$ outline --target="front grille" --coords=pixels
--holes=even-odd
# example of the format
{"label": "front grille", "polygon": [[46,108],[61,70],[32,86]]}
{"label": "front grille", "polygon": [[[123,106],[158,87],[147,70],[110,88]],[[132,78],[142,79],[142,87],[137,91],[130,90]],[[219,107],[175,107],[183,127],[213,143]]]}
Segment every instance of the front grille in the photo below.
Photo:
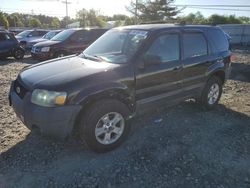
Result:
{"label": "front grille", "polygon": [[25,95],[28,91],[28,89],[27,89],[17,80],[15,80],[14,83],[13,88],[16,94],[22,99],[23,99]]}

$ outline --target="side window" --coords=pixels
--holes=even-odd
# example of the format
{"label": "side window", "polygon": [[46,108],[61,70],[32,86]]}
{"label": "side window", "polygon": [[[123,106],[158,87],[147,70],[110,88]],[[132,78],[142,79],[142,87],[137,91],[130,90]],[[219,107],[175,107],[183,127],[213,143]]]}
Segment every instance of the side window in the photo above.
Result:
{"label": "side window", "polygon": [[5,34],[6,39],[9,40],[12,38],[7,34]]}
{"label": "side window", "polygon": [[46,34],[47,33],[49,32],[47,31],[39,31],[39,36],[42,36]]}
{"label": "side window", "polygon": [[87,42],[89,39],[89,32],[87,31],[78,31],[74,34],[73,34],[72,38],[71,36],[72,41],[77,42]]}
{"label": "side window", "polygon": [[159,37],[154,41],[149,49],[146,53],[146,58],[151,58],[161,62],[166,62],[170,61],[179,60],[180,47],[179,46],[179,35],[177,34],[167,34]]}
{"label": "side window", "polygon": [[36,31],[32,31],[29,35],[29,36],[34,37],[39,36],[39,33]]}
{"label": "side window", "polygon": [[207,43],[202,33],[184,33],[183,36],[183,41],[184,55],[184,59],[192,57],[195,57],[205,55],[207,54]]}

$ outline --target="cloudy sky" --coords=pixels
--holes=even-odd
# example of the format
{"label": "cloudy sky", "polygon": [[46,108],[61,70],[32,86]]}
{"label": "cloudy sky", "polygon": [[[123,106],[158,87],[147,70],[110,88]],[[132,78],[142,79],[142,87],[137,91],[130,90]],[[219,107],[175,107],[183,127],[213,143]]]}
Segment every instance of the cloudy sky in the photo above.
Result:
{"label": "cloudy sky", "polygon": [[[52,16],[56,16],[60,18],[64,17],[66,13],[65,6],[62,2],[64,0],[0,0],[0,10],[8,13],[17,12],[27,13],[40,14],[39,13]],[[69,15],[74,18],[77,11],[83,8],[88,9],[93,8],[100,11],[101,13],[106,15],[121,14],[125,14],[130,15],[126,10],[125,6],[129,5],[130,0],[67,0],[72,3],[68,5],[69,11]],[[237,16],[249,16],[250,18],[250,0],[208,0],[176,0],[174,4],[183,5],[216,5],[244,5],[249,7],[242,7],[241,9],[246,11],[226,10],[217,10],[213,8],[211,9],[189,8],[185,9],[182,14],[187,14],[191,12],[196,13],[194,12],[201,11],[203,15],[208,16],[215,13],[220,14],[226,14],[224,15],[234,14]],[[229,9],[226,7],[220,7],[220,9]],[[240,9],[238,8],[230,8],[233,9]]]}

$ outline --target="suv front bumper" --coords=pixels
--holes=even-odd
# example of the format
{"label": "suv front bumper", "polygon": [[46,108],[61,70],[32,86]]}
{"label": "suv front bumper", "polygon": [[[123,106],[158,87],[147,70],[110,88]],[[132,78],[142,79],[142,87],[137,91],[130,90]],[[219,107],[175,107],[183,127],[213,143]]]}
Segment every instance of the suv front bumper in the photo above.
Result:
{"label": "suv front bumper", "polygon": [[33,59],[38,60],[46,60],[52,58],[52,54],[49,52],[32,52],[31,50],[31,55]]}
{"label": "suv front bumper", "polygon": [[23,99],[20,98],[15,91],[11,88],[9,95],[10,104],[13,108],[16,114],[26,126],[28,128],[31,130],[35,127],[39,128],[41,132],[46,135],[55,137],[60,138],[64,138],[68,136],[72,132],[75,121],[77,116],[81,109],[81,105],[68,105],[57,107],[44,107],[36,105],[30,102],[31,97],[31,93],[27,92]]}

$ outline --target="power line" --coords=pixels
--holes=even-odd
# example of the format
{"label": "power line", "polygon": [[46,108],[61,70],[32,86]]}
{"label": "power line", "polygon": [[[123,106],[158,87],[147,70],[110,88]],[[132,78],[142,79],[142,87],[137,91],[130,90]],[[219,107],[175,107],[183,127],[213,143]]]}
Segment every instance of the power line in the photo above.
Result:
{"label": "power line", "polygon": [[250,7],[250,5],[220,5],[222,4],[216,5],[207,5],[209,4],[203,5],[196,5],[198,4],[194,5],[195,4],[191,5],[193,4],[189,5],[184,5],[178,4],[176,5],[172,5],[175,6],[188,7],[192,6],[193,7],[234,7],[232,8],[240,7],[247,8],[245,7]]}
{"label": "power line", "polygon": [[[250,9],[232,9],[220,8],[216,8],[202,7],[198,7],[199,10],[200,9],[205,9],[214,10],[218,10],[233,11],[241,11],[246,12],[250,11]],[[188,8],[197,8],[197,7],[187,6],[189,7],[185,7]]]}
{"label": "power line", "polygon": [[[20,9],[22,10],[18,9],[4,8],[0,8],[2,10],[7,13],[14,13],[18,12],[16,13],[26,14],[30,14],[30,13],[32,10],[26,9]],[[33,8],[33,13],[35,15],[40,15],[38,14],[46,15],[64,17],[64,15],[63,14],[59,14],[48,12],[50,11],[35,10]]]}

